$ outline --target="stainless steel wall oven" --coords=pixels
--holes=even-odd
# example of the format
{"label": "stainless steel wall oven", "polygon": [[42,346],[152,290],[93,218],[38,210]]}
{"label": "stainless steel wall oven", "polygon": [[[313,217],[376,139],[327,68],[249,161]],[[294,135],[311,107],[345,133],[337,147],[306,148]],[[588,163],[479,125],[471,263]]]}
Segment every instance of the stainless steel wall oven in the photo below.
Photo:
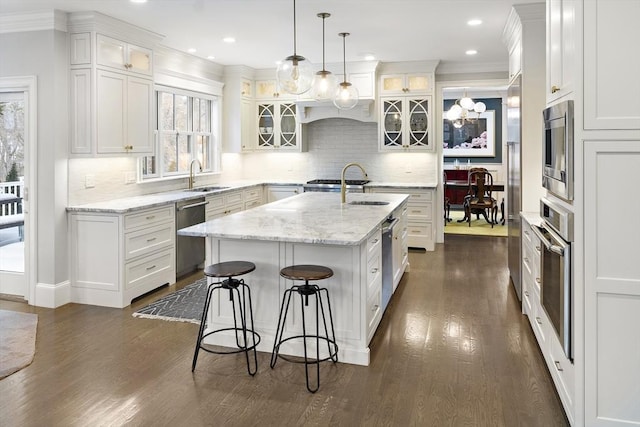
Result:
{"label": "stainless steel wall oven", "polygon": [[546,199],[542,199],[540,203],[540,212],[543,222],[540,227],[534,225],[533,230],[541,240],[541,258],[540,262],[541,280],[541,303],[562,345],[567,358],[573,360],[573,335],[572,308],[573,286],[571,261],[572,257],[571,251],[573,236],[573,213]]}
{"label": "stainless steel wall oven", "polygon": [[557,196],[568,201],[573,200],[573,159],[574,127],[573,101],[568,100],[547,108],[543,111],[544,127],[543,156],[542,186]]}

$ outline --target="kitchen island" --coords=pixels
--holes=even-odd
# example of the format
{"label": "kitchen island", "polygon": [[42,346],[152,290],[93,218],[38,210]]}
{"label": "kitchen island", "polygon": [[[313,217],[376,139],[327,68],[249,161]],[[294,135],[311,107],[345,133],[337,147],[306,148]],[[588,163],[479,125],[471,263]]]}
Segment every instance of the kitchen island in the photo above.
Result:
{"label": "kitchen island", "polygon": [[[262,339],[257,349],[267,352],[272,350],[282,295],[293,283],[279,276],[282,267],[297,264],[316,264],[332,268],[334,276],[316,284],[329,290],[341,362],[369,365],[369,343],[382,317],[382,259],[386,254],[392,265],[386,267],[400,270],[400,274],[394,274],[394,290],[408,264],[408,252],[406,242],[406,194],[348,194],[347,203],[341,205],[339,193],[306,193],[179,230],[179,235],[207,237],[208,253],[207,264],[237,260],[254,262],[257,270],[242,277],[251,288],[254,310],[254,325]],[[213,302],[209,314],[208,325],[211,329],[231,326],[233,322],[230,304]],[[382,252],[382,226],[390,216],[399,219],[394,228],[391,250],[394,256]],[[228,346],[235,346],[235,337],[217,334],[206,343]],[[291,321],[286,326],[287,333],[301,331],[299,311],[294,309]],[[282,353],[301,356],[302,346],[294,344],[280,347]],[[387,204],[351,204],[358,203],[383,202]]]}

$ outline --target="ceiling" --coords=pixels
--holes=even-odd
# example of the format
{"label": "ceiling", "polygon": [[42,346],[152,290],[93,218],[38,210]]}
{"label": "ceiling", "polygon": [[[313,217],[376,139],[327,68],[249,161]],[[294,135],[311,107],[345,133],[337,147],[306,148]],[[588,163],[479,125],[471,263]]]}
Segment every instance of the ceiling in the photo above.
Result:
{"label": "ceiling", "polygon": [[[296,4],[297,34],[297,53],[304,56],[314,64],[322,64],[322,20],[316,16],[320,12],[328,12],[332,15],[325,20],[326,36],[326,62],[341,64],[343,55],[342,38],[338,37],[338,32],[351,32],[346,39],[346,61],[363,61],[366,54],[372,54],[376,60],[386,62],[428,60],[440,60],[441,64],[472,71],[474,67],[485,69],[489,66],[506,71],[508,52],[501,39],[503,29],[512,4],[542,2],[534,0],[298,0]],[[163,35],[162,44],[181,51],[196,48],[194,55],[206,58],[213,55],[212,61],[224,65],[245,65],[259,69],[276,67],[276,61],[293,54],[293,0],[150,0],[140,5],[126,0],[0,0],[0,13],[7,14],[56,9],[69,12],[84,10],[94,10]],[[482,25],[472,27],[466,25],[469,19],[482,19]],[[222,39],[228,36],[235,37],[236,43],[225,43]],[[472,57],[465,54],[470,48],[479,52]]]}

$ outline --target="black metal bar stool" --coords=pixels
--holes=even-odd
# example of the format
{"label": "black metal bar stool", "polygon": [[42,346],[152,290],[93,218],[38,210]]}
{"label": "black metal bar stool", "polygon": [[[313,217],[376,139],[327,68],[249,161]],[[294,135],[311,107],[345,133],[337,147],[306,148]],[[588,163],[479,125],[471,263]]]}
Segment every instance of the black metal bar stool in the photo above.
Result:
{"label": "black metal bar stool", "polygon": [[[332,360],[335,364],[338,360],[338,347],[336,342],[331,307],[328,290],[313,284],[309,284],[309,281],[320,280],[333,276],[333,272],[330,268],[314,265],[295,265],[281,269],[280,274],[284,278],[292,280],[304,280],[304,285],[294,285],[284,292],[270,364],[271,368],[275,367],[278,357],[282,358],[290,362],[305,364],[306,382],[307,389],[314,394],[319,389],[320,383],[319,367],[320,362]],[[303,335],[296,335],[284,338],[284,329],[291,299],[293,292],[300,294]],[[283,343],[295,339],[302,339],[304,351],[304,360],[295,360],[279,354],[280,347]],[[305,312],[305,307],[308,307],[310,295],[315,297],[316,330],[314,335],[307,334]],[[309,358],[306,340],[310,338],[316,340],[316,350],[315,359]],[[316,382],[315,389],[311,387],[309,379],[309,367],[312,363],[316,365]],[[327,342],[328,355],[320,359],[320,340]],[[326,303],[330,324],[330,331],[327,327],[325,311],[325,303],[322,296],[323,292],[326,296]],[[324,329],[324,335],[320,335],[320,312]]]}
{"label": "black metal bar stool", "polygon": [[[256,348],[260,341],[261,337],[254,329],[252,305],[250,289],[243,279],[234,278],[254,271],[256,267],[254,263],[243,261],[230,261],[207,266],[204,270],[204,275],[209,277],[226,279],[209,284],[204,306],[192,364],[192,373],[195,369],[200,348],[210,353],[221,354],[232,354],[245,352],[248,373],[253,376],[257,371],[257,361]],[[234,323],[234,327],[222,328],[204,334],[207,316],[214,290],[229,290],[229,299],[232,304]],[[202,342],[207,336],[224,331],[235,331],[237,350],[220,351],[205,347]],[[251,367],[249,353],[253,349],[253,370]],[[249,317],[247,320],[247,307],[249,312]],[[246,325],[249,319],[250,324]],[[238,306],[236,311],[236,301]]]}

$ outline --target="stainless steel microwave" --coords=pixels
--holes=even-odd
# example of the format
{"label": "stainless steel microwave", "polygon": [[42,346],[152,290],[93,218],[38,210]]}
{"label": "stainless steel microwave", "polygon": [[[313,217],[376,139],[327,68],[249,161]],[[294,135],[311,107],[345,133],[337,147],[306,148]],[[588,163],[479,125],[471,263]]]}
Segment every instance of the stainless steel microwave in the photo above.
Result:
{"label": "stainless steel microwave", "polygon": [[573,158],[574,126],[573,101],[569,100],[557,104],[547,108],[543,112],[544,127],[543,158],[542,185],[553,194],[568,201],[573,201],[574,175]]}

